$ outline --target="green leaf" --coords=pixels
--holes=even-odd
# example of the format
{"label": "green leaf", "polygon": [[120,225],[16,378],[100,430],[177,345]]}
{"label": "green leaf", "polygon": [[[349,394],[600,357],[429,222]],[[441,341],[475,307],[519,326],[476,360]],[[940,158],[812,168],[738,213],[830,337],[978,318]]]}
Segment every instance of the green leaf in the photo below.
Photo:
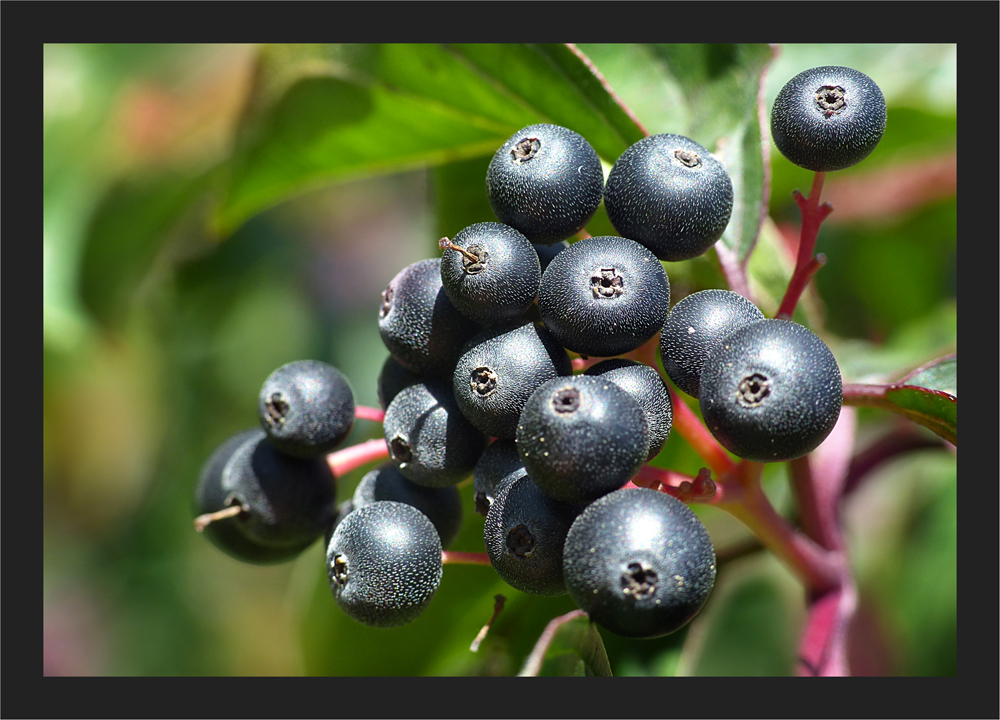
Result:
{"label": "green leaf", "polygon": [[915,370],[898,382],[887,385],[861,385],[845,386],[845,404],[877,407],[901,414],[930,429],[943,438],[957,445],[957,354],[952,354],[938,359]]}
{"label": "green leaf", "polygon": [[559,675],[598,676],[611,677],[612,673],[606,650],[596,625],[586,617],[578,617],[562,625],[555,635],[545,655],[540,675],[544,676]]}
{"label": "green leaf", "polygon": [[611,85],[652,133],[668,132],[687,136],[709,149],[726,165],[734,187],[733,215],[717,251],[727,253],[740,265],[745,264],[754,246],[764,215],[762,210],[768,202],[758,98],[764,71],[775,53],[768,44],[692,44],[613,46],[583,44],[580,48],[592,56]]}
{"label": "green leaf", "polygon": [[492,154],[514,132],[530,123],[551,122],[567,126],[585,136],[600,154],[611,160],[643,134],[589,67],[587,59],[573,47],[562,45],[493,45],[375,44],[362,46],[268,46],[262,51],[255,85],[232,161],[229,188],[218,215],[219,230],[226,234],[257,212],[311,186],[355,177],[449,163]]}
{"label": "green leaf", "polygon": [[86,234],[80,268],[80,293],[85,306],[103,324],[112,326],[121,324],[125,319],[141,285],[153,268],[171,229],[173,229],[198,196],[207,188],[215,175],[211,172],[193,178],[183,174],[164,174],[151,177],[125,179],[110,189],[96,210]]}
{"label": "green leaf", "polygon": [[897,407],[901,413],[921,424],[927,426],[939,435],[957,445],[957,353],[937,360],[916,370],[898,383],[888,387],[886,394],[887,400]]}
{"label": "green leaf", "polygon": [[793,674],[797,639],[804,613],[801,596],[801,585],[771,554],[760,554],[729,566],[725,574],[720,574],[716,587],[705,608],[693,622],[678,669],[677,675],[714,676],[783,676]]}

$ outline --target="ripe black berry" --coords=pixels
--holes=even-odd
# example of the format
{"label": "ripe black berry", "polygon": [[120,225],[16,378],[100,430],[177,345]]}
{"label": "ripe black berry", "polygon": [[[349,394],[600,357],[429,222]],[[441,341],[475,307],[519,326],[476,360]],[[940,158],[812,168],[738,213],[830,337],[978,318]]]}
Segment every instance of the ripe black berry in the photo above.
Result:
{"label": "ripe black berry", "polygon": [[699,397],[700,379],[706,357],[728,334],[748,324],[764,319],[764,315],[755,305],[738,293],[720,289],[710,289],[691,294],[679,301],[670,312],[661,332],[659,351],[665,372],[681,390],[695,398]]}
{"label": "ripe black berry", "polygon": [[355,409],[354,395],[347,378],[336,368],[326,363],[314,360],[300,360],[283,365],[270,374],[263,384],[258,397],[258,417],[271,443],[283,453],[297,457],[314,457],[328,453],[344,441],[353,426]]}
{"label": "ripe black berry", "polygon": [[499,223],[484,222],[469,226],[460,231],[453,240],[442,238],[440,245],[444,251],[441,261],[441,273],[444,290],[456,308],[466,316],[482,325],[491,326],[516,319],[525,313],[535,300],[541,276],[541,268],[537,253],[525,237],[512,227]]}
{"label": "ripe black berry", "polygon": [[646,459],[649,445],[646,415],[634,398],[611,381],[597,377],[576,375],[551,380],[539,386],[526,403],[519,422],[516,439],[518,450],[528,474],[545,493],[556,499],[572,503],[586,503],[619,488],[635,474]]}
{"label": "ripe black berry", "polygon": [[421,380],[422,376],[409,370],[403,366],[390,354],[384,362],[377,379],[377,396],[383,412],[398,392],[404,388]]}
{"label": "ripe black berry", "polygon": [[438,533],[428,518],[411,505],[390,501],[378,501],[353,511],[338,525],[331,539],[326,556],[328,577],[334,597],[343,611],[355,620],[374,627],[396,627],[412,621],[424,611],[438,589],[442,574],[442,548]]}
{"label": "ripe black berry", "polygon": [[392,462],[387,462],[372,470],[363,477],[356,488],[352,500],[355,509],[380,501],[394,501],[412,505],[426,515],[437,530],[444,548],[448,547],[456,537],[461,527],[462,511],[458,490],[453,486],[441,488],[433,488],[417,485],[406,478]]}
{"label": "ripe black berry", "polygon": [[724,166],[705,148],[687,137],[671,134],[658,134],[643,139],[632,145],[618,158],[609,174],[605,194],[605,206],[610,220],[619,234],[645,246],[663,261],[686,260],[703,254],[721,238],[731,216],[734,196],[731,180]]}
{"label": "ripe black berry", "polygon": [[586,356],[611,357],[636,349],[660,331],[669,310],[670,287],[668,278],[659,260],[648,250],[632,240],[614,236],[597,236],[576,242],[553,258],[542,277],[538,301],[539,311],[547,328],[565,348]]}
{"label": "ripe black berry", "polygon": [[462,414],[454,398],[450,380],[435,378],[413,384],[400,391],[386,409],[383,424],[384,435],[391,458],[410,481],[429,487],[445,487],[456,484],[471,473],[488,440],[486,436],[473,426]]}
{"label": "ripe black berry", "polygon": [[701,378],[700,407],[707,426],[720,443],[739,457],[758,462],[780,462],[805,455],[817,447],[832,430],[838,419],[842,403],[842,378],[834,356],[820,338],[803,326],[787,320],[765,319],[741,328],[727,336],[706,359]]}
{"label": "ripe black berry", "polygon": [[563,576],[563,547],[570,525],[584,507],[558,501],[543,493],[529,477],[521,477],[503,489],[491,505],[485,522],[484,535],[487,552],[492,565],[502,579],[511,586],[527,593],[539,595],[558,595],[566,592]]}
{"label": "ripe black berry", "polygon": [[470,340],[456,365],[453,377],[453,387],[455,398],[464,416],[482,432],[492,437],[513,439],[524,403],[537,386],[554,377],[572,375],[572,364],[566,352],[542,324],[526,322],[513,327],[508,325],[485,330]]}
{"label": "ripe black berry", "polygon": [[418,374],[450,375],[464,343],[480,329],[479,325],[458,311],[445,293],[441,282],[440,257],[416,262],[402,269],[391,281],[383,292],[379,313],[379,329],[381,338],[389,351],[401,365]]}
{"label": "ripe black berry", "polygon": [[612,358],[599,362],[585,371],[584,375],[600,377],[613,382],[632,396],[643,410],[646,416],[649,433],[649,446],[646,460],[651,460],[660,453],[669,436],[672,427],[673,407],[668,388],[659,373],[653,368],[646,364],[622,358]]}
{"label": "ripe black berry", "polygon": [[569,238],[582,230],[594,214],[601,201],[604,181],[600,159],[589,143],[577,133],[564,127],[550,124],[536,124],[524,128],[510,137],[496,153],[489,165],[486,180],[488,200],[499,221],[512,226],[534,243],[551,243]]}
{"label": "ripe black berry", "polygon": [[819,173],[840,170],[861,162],[873,151],[883,135],[887,114],[885,101],[881,90],[870,77],[854,69],[836,66],[823,66],[807,70],[790,79],[777,95],[772,109],[771,132],[776,147],[791,163]]}
{"label": "ripe black berry", "polygon": [[478,460],[473,472],[475,511],[485,517],[493,501],[513,481],[526,476],[527,472],[521,459],[514,440],[497,440],[489,445]]}
{"label": "ripe black berry", "polygon": [[263,430],[256,429],[231,437],[213,453],[203,468],[196,491],[195,512],[199,519],[233,509],[234,514],[211,520],[202,526],[204,532],[214,544],[237,559],[254,563],[270,563],[284,561],[296,556],[323,534],[334,516],[335,479],[324,457],[299,459],[279,452],[267,439]]}
{"label": "ripe black berry", "polygon": [[676,631],[690,621],[701,609],[713,588],[716,574],[715,552],[710,538],[700,519],[679,500],[659,492],[642,488],[623,488],[596,500],[576,518],[566,538],[563,560],[565,584],[574,602],[599,624],[618,635],[640,638],[657,637]]}

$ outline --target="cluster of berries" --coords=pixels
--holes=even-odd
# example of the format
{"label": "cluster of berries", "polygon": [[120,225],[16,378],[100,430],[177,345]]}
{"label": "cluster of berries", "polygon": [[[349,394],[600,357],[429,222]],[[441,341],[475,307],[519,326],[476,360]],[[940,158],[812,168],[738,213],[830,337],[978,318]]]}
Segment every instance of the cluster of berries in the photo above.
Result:
{"label": "cluster of berries", "polygon": [[[832,353],[813,332],[788,320],[768,319],[746,298],[724,289],[696,292],[670,308],[670,284],[661,262],[696,258],[720,239],[733,211],[733,185],[722,163],[696,141],[675,134],[652,135],[631,146],[616,161],[605,182],[599,157],[584,137],[564,127],[543,123],[519,130],[495,153],[485,177],[489,202],[499,222],[478,222],[439,242],[444,255],[405,266],[383,291],[378,317],[380,335],[389,353],[377,382],[388,461],[365,476],[350,500],[335,506],[335,480],[324,457],[349,433],[356,412],[350,387],[335,367],[308,360],[277,369],[260,390],[260,429],[224,442],[204,467],[196,509],[207,535],[234,556],[256,563],[288,559],[325,533],[328,580],[337,603],[349,616],[372,626],[391,627],[411,621],[425,609],[441,583],[443,554],[463,521],[456,484],[473,476],[476,512],[485,516],[484,541],[489,561],[504,581],[527,594],[568,595],[596,622],[621,636],[654,638],[677,630],[699,613],[714,585],[716,566],[712,541],[698,517],[677,498],[629,482],[663,447],[672,429],[673,405],[664,377],[651,365],[624,357],[657,337],[664,371],[680,390],[699,399],[708,429],[734,455],[761,463],[788,460],[811,452],[831,432],[843,400],[840,372]],[[822,116],[824,132],[857,108],[858,80],[843,68],[818,68],[789,82],[806,89],[779,95],[774,122],[796,112]],[[814,159],[817,133],[774,129],[779,149]],[[588,237],[572,243],[603,201],[618,236]],[[570,354],[604,359],[577,375]],[[852,135],[853,163],[868,155],[882,133],[862,151]],[[843,134],[829,133],[843,167]]]}

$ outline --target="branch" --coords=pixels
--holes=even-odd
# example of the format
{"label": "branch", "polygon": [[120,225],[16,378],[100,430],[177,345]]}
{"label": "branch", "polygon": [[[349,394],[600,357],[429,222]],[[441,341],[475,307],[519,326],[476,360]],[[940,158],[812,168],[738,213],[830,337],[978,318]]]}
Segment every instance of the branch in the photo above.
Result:
{"label": "branch", "polygon": [[802,218],[800,237],[795,269],[779,308],[776,317],[786,319],[791,318],[801,295],[812,276],[825,262],[825,256],[814,257],[816,240],[821,223],[834,210],[827,202],[820,206],[819,201],[826,173],[816,172],[809,197],[805,199],[797,189],[792,195],[799,208]]}

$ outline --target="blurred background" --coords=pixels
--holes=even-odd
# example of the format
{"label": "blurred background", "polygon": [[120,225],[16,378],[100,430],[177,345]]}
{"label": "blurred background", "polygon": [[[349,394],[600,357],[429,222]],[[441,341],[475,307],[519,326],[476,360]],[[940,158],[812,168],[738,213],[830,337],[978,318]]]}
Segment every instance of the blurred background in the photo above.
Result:
{"label": "blurred background", "polygon": [[[489,568],[446,566],[440,593],[423,617],[392,632],[368,629],[342,616],[329,593],[319,542],[288,565],[250,566],[229,558],[192,530],[192,495],[202,462],[228,436],[256,425],[256,397],[264,377],[281,364],[306,357],[330,361],[350,378],[358,404],[377,406],[375,382],[386,353],[377,333],[378,295],[397,271],[411,262],[438,254],[436,238],[462,229],[441,190],[458,177],[481,183],[492,152],[446,166],[347,180],[309,190],[256,215],[224,239],[211,229],[216,174],[233,149],[261,48],[251,45],[49,45],[44,48],[44,668],[45,675],[431,675],[516,673],[548,619],[573,608],[568,598],[530,598],[503,584]],[[849,381],[890,381],[956,347],[956,49],[954,45],[783,45],[766,74],[766,108],[791,76],[816,65],[848,65],[873,77],[884,92],[889,110],[886,134],[872,157],[856,167],[829,175],[823,197],[836,208],[820,232],[817,249],[829,258],[804,302],[809,325],[822,328]],[[954,675],[956,664],[956,457],[930,433],[912,426],[927,447],[879,467],[845,500],[845,522],[862,600],[852,661],[857,675]],[[644,644],[604,636],[615,674],[781,674],[791,672],[804,606],[799,585],[768,553],[756,552],[742,526],[712,508],[699,508],[724,563],[713,600],[689,630]],[[813,175],[793,166],[772,149],[770,216],[751,264],[753,277],[766,285],[770,265],[791,268],[787,245],[799,232],[792,190],[807,192]],[[622,46],[580,45],[627,104],[652,129],[658,101],[630,75]],[[668,266],[674,302],[695,289],[724,286],[715,262],[707,257]],[[861,410],[858,449],[908,424],[883,412]],[[452,549],[482,551],[482,518],[472,513],[471,488],[465,488],[466,526]],[[783,467],[768,467],[767,490],[780,510],[793,512]],[[478,655],[467,645],[491,615],[496,592],[510,601]],[[697,472],[698,460],[680,440],[669,444],[662,461],[685,472]],[[379,425],[358,420],[349,443],[382,436]],[[349,497],[363,470],[340,479],[339,498]],[[493,221],[484,193],[480,204],[464,214]]]}

